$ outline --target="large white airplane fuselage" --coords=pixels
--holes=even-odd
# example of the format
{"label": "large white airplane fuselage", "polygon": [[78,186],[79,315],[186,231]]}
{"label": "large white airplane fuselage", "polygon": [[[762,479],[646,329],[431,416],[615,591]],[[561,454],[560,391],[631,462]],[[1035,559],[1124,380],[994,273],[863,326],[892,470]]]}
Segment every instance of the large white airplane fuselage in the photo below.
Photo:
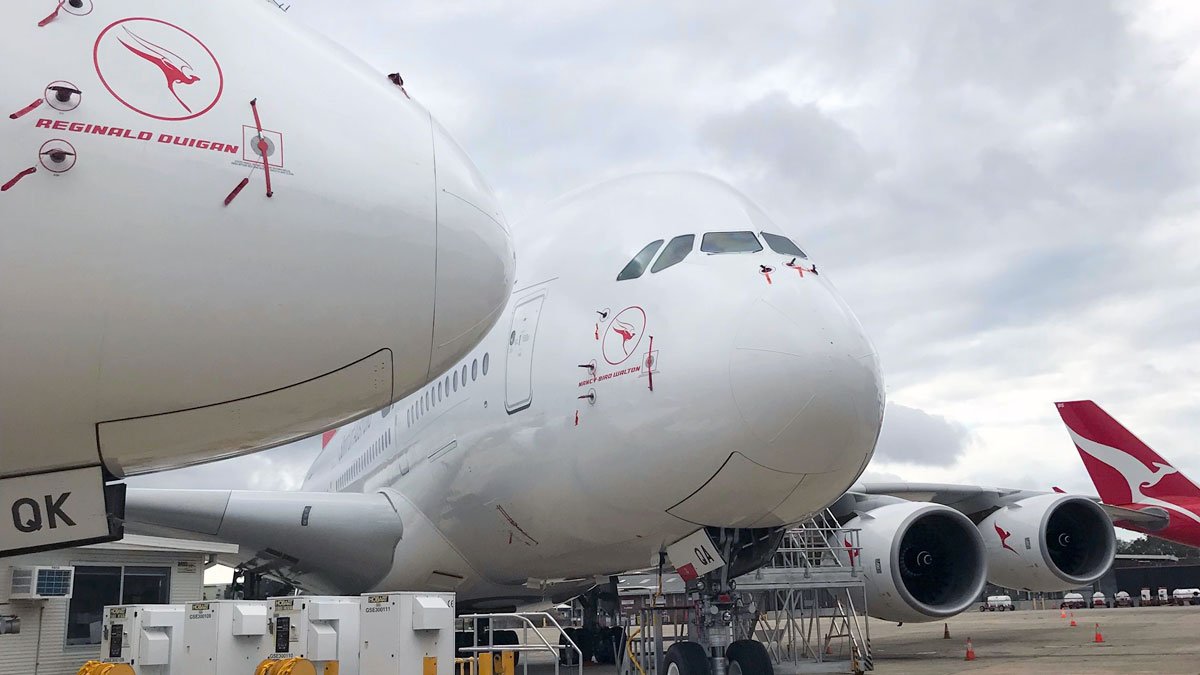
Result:
{"label": "large white airplane fuselage", "polygon": [[[793,523],[833,502],[853,484],[872,456],[883,413],[883,391],[876,353],[822,268],[765,247],[759,252],[709,254],[701,251],[702,236],[710,232],[783,233],[756,206],[722,183],[696,175],[647,175],[614,181],[567,196],[514,230],[518,262],[516,287],[502,318],[476,349],[426,388],[386,410],[328,436],[302,490],[388,493],[405,524],[392,569],[374,588],[454,588],[463,597],[503,601],[521,595],[512,588],[549,580],[613,573],[652,565],[663,547],[702,526],[769,528]],[[694,233],[693,249],[681,263],[625,281],[614,280],[631,257],[650,242]]]}
{"label": "large white airplane fuselage", "polygon": [[[497,201],[468,158],[424,107],[387,77],[291,22],[269,2],[241,0],[165,3],[150,0],[35,2],[0,2],[0,91],[0,402],[0,478],[103,465],[105,476],[120,477],[218,459],[285,443],[356,419],[416,390],[475,346],[505,307],[514,267],[510,237]],[[23,495],[5,482],[0,497],[43,499],[41,492]]]}

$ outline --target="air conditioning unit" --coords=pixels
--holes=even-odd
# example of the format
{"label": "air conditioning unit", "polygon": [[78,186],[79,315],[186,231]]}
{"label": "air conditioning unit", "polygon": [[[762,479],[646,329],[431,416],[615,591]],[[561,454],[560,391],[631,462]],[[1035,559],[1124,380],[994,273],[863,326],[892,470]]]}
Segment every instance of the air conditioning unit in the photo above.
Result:
{"label": "air conditioning unit", "polygon": [[10,600],[43,600],[57,598],[70,598],[73,592],[74,566],[25,566],[23,567],[13,567],[10,588]]}

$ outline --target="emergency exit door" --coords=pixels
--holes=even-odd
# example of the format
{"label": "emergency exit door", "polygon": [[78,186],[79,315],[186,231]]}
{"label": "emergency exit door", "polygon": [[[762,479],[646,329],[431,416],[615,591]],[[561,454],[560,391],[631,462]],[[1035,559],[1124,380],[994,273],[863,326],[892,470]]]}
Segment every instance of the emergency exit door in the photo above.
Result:
{"label": "emergency exit door", "polygon": [[530,407],[532,403],[532,373],[535,339],[541,310],[546,294],[542,292],[519,301],[514,308],[508,343],[506,370],[506,410],[510,415]]}

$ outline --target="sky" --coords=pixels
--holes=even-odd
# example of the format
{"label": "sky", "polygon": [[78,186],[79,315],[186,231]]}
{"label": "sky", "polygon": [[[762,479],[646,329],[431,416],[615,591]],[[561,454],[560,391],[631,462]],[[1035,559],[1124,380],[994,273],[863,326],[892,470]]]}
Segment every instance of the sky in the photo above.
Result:
{"label": "sky", "polygon": [[[1186,2],[912,0],[908,2],[761,0],[753,2],[583,0],[549,3],[361,0],[353,5],[294,0],[287,14],[333,38],[383,73],[401,72],[408,90],[450,129],[491,182],[511,223],[568,190],[625,174],[650,170],[697,170],[723,178],[758,203],[813,256],[854,309],[881,354],[888,402],[883,434],[866,479],[951,482],[1095,493],[1052,403],[1091,397],[1184,472],[1200,479],[1200,339],[1200,53],[1200,8]],[[140,485],[296,489],[319,444],[312,440],[249,457],[140,479]]]}

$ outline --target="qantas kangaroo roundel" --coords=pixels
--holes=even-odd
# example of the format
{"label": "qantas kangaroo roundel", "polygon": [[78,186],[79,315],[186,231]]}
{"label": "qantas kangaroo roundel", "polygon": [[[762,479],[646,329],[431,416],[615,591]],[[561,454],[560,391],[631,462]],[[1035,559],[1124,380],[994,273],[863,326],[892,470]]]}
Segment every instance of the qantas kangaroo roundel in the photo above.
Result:
{"label": "qantas kangaroo roundel", "polygon": [[223,90],[223,74],[217,59],[204,43],[191,33],[173,24],[154,18],[127,18],[111,24],[100,33],[94,48],[95,67],[103,84],[114,97],[127,107],[147,117],[168,121],[188,120],[206,114],[219,100]]}
{"label": "qantas kangaroo roundel", "polygon": [[629,359],[640,344],[646,324],[646,314],[641,307],[633,306],[625,309],[616,315],[610,323],[602,339],[602,350],[605,360],[611,365],[618,365]]}

